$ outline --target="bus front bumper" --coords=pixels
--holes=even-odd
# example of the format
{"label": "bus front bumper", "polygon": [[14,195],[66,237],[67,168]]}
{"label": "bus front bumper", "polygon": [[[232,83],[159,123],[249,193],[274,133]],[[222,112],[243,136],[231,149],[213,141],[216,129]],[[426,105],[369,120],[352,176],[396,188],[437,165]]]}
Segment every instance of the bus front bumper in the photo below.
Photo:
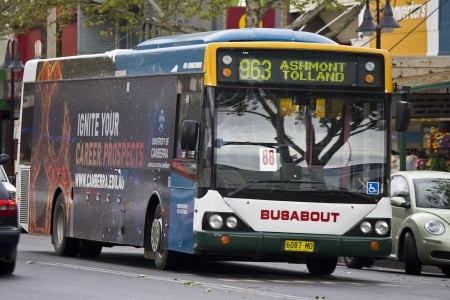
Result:
{"label": "bus front bumper", "polygon": [[[298,259],[310,257],[325,256],[354,256],[380,258],[389,256],[391,252],[391,237],[385,237],[380,238],[347,236],[299,234],[265,233],[245,232],[195,232],[194,236],[193,253],[198,254],[215,256],[248,257],[258,258],[266,260],[287,261],[291,259]],[[286,241],[292,244],[306,243],[311,246],[304,248],[300,247],[289,250]]]}

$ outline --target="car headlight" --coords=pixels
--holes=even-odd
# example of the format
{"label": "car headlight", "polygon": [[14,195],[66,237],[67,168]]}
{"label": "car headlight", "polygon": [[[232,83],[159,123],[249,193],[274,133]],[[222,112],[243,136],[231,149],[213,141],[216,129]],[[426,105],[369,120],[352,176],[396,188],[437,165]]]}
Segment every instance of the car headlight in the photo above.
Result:
{"label": "car headlight", "polygon": [[442,235],[445,231],[445,227],[443,223],[437,220],[429,220],[424,224],[424,228],[427,233],[434,235]]}

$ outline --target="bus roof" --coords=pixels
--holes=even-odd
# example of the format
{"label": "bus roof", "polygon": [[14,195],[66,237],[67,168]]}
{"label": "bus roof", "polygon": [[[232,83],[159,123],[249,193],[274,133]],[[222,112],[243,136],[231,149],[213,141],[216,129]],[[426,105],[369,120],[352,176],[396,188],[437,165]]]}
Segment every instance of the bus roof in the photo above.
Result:
{"label": "bus roof", "polygon": [[205,44],[216,42],[269,41],[277,42],[278,41],[285,41],[313,43],[336,44],[335,42],[321,35],[313,33],[300,31],[294,31],[289,29],[269,28],[247,28],[243,29],[233,29],[187,34],[174,35],[172,36],[155,38],[142,42],[135,47],[136,50],[140,50],[192,45]]}

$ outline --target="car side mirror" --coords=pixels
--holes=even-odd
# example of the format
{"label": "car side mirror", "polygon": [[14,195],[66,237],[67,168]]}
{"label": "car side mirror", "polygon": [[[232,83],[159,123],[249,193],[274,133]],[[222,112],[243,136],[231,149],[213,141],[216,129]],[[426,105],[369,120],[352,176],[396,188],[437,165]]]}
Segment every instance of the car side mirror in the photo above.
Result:
{"label": "car side mirror", "polygon": [[403,195],[401,196],[397,196],[391,197],[391,205],[397,207],[410,208],[410,203]]}

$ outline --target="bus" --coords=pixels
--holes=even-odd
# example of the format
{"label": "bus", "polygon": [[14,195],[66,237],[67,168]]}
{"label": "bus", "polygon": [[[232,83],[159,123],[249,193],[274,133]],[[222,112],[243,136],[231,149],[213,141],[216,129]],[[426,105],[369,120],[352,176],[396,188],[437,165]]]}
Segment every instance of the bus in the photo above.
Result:
{"label": "bus", "polygon": [[[390,57],[386,51],[339,45],[320,35],[283,29],[232,29],[154,38],[139,44],[133,49],[115,50],[100,54],[30,60],[24,69],[17,165],[20,224],[29,233],[50,235],[56,254],[62,256],[99,256],[103,247],[128,246],[143,248],[143,256],[153,260],[157,269],[176,268],[181,260],[198,259],[305,263],[310,274],[327,275],[334,273],[339,256],[379,258],[389,256],[391,248],[391,213],[389,193],[392,86]],[[405,109],[396,109],[397,126],[400,130],[407,119]]]}

